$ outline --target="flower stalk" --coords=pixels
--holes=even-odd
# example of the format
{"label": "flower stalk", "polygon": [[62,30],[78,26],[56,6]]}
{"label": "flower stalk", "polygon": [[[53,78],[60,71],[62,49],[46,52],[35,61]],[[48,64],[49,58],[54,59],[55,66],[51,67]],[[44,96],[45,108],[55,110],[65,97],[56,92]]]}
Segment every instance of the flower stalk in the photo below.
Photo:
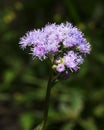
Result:
{"label": "flower stalk", "polygon": [[40,129],[38,130],[44,130],[46,126],[48,116],[49,104],[50,100],[51,90],[54,84],[55,80],[51,80],[53,79],[53,72],[52,68],[51,68],[49,76],[49,80],[48,81],[46,93],[45,100],[45,105],[44,103],[45,108],[44,106],[43,120],[40,126]]}

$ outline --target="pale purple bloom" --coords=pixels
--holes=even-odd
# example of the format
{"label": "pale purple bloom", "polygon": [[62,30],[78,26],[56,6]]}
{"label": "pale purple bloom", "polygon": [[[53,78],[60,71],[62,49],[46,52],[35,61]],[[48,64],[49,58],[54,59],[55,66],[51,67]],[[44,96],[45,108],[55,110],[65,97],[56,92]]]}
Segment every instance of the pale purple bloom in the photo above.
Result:
{"label": "pale purple bloom", "polygon": [[76,71],[79,69],[79,65],[83,63],[85,54],[89,54],[91,49],[90,45],[86,40],[82,32],[71,24],[71,23],[66,22],[66,24],[62,23],[59,25],[55,24],[48,24],[44,27],[41,29],[35,29],[26,33],[20,40],[19,45],[20,43],[21,48],[23,48],[23,50],[26,46],[30,46],[31,50],[31,54],[35,57],[39,58],[41,60],[48,58],[49,54],[50,55],[54,57],[55,55],[55,61],[53,62],[53,66],[54,64],[58,67],[55,68],[57,72],[61,72],[64,73],[66,68],[67,69],[70,71]]}
{"label": "pale purple bloom", "polygon": [[64,57],[65,61],[65,65],[70,69],[76,67],[77,63],[76,65],[75,59],[72,58],[74,57],[70,57],[67,55],[65,56]]}
{"label": "pale purple bloom", "polygon": [[63,44],[65,48],[70,47],[72,47],[76,45],[77,41],[74,37],[66,37],[66,38],[63,42]]}
{"label": "pale purple bloom", "polygon": [[79,57],[78,55],[76,61],[78,65],[82,64],[84,60],[80,54]]}
{"label": "pale purple bloom", "polygon": [[57,68],[56,66],[56,71],[58,72],[62,72],[66,69],[65,68],[64,64],[58,64]]}
{"label": "pale purple bloom", "polygon": [[[45,47],[45,51],[47,51],[43,54],[46,56],[48,54],[52,54],[57,52],[57,53],[61,50],[59,49],[62,44],[63,44],[65,48],[78,47],[80,52],[85,53],[89,53],[90,51],[90,47],[88,43],[87,43],[85,38],[83,36],[82,32],[75,27],[73,27],[70,23],[66,22],[68,23],[64,24],[63,23],[59,25],[55,24],[49,24],[44,27],[44,28],[36,30],[35,29],[32,31],[26,33],[26,35],[21,38],[19,43],[23,49],[24,48],[27,46],[31,46],[31,44],[34,49],[36,46],[40,46],[40,44],[43,44]],[[44,56],[42,55],[38,56],[42,58]],[[33,54],[34,56],[36,55],[34,54]],[[37,55],[36,56],[37,58]]]}
{"label": "pale purple bloom", "polygon": [[91,49],[90,44],[88,43],[84,44],[80,44],[79,47],[79,51],[83,53],[84,54],[89,54]]}
{"label": "pale purple bloom", "polygon": [[31,43],[33,40],[32,41],[33,37],[32,39],[33,35],[32,34],[31,36],[32,32],[27,32],[25,36],[23,36],[20,40],[20,45],[22,49],[23,47],[23,49],[27,47],[25,46],[31,45]]}
{"label": "pale purple bloom", "polygon": [[72,69],[76,71],[78,69],[78,65],[82,64],[83,63],[83,59],[81,55],[79,55],[73,51],[69,51],[68,54],[67,53],[64,57],[64,60],[65,64],[67,67],[67,69],[68,67],[71,71]]}
{"label": "pale purple bloom", "polygon": [[47,43],[46,49],[47,53],[51,54],[55,54],[53,53],[58,52],[59,45],[57,43],[53,42],[52,43],[51,41]]}
{"label": "pale purple bloom", "polygon": [[72,47],[80,44],[80,42],[83,38],[83,34],[75,27],[69,27],[71,28],[67,28],[69,29],[65,32],[66,36],[64,40],[63,41],[64,46],[67,48],[68,47]]}
{"label": "pale purple bloom", "polygon": [[46,58],[44,57],[45,55],[45,48],[42,46],[38,46],[34,48],[32,48],[32,52],[33,56],[35,56],[39,57],[40,60],[42,56],[43,57]]}

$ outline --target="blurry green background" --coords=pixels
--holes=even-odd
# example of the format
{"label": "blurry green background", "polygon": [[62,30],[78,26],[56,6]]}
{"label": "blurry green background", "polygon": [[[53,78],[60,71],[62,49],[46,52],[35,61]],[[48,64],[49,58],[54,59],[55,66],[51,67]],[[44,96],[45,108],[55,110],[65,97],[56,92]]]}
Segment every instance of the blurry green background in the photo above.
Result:
{"label": "blurry green background", "polygon": [[19,39],[24,35],[26,31],[31,30],[34,28],[40,28],[49,22],[51,23],[55,22],[59,23],[67,21],[73,23],[73,25],[78,27],[84,32],[87,39],[91,44],[92,48],[91,54],[87,56],[85,61],[80,70],[79,73],[71,75],[69,79],[65,81],[62,81],[55,86],[52,91],[50,104],[49,115],[47,130],[104,130],[104,6],[104,2],[100,0],[0,0],[0,130],[32,130],[41,122],[42,114],[44,107],[44,99],[46,88],[47,81],[48,77],[48,67],[46,63],[41,62],[37,60],[32,60],[32,56],[28,54],[29,50],[27,48],[24,52],[19,46]]}

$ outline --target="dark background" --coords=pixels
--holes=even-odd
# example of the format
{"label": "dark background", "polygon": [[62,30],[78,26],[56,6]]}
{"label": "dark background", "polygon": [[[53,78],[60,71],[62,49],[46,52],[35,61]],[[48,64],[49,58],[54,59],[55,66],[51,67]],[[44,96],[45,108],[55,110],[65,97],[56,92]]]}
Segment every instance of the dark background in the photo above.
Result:
{"label": "dark background", "polygon": [[46,88],[47,81],[48,77],[48,67],[46,63],[36,60],[32,60],[32,56],[28,54],[29,50],[27,48],[24,52],[19,46],[19,41],[20,37],[24,35],[26,31],[36,28],[40,28],[49,22],[52,23],[54,22],[59,23],[67,21],[73,23],[73,25],[78,27],[84,32],[85,36],[92,46],[92,50],[90,55],[86,57],[85,61],[78,73],[71,75],[69,79],[65,81],[61,81],[53,88],[52,92],[51,97],[47,130],[104,130],[104,6],[104,2],[100,0],[0,0],[0,130],[32,130],[41,122],[42,114],[44,106],[44,99]]}

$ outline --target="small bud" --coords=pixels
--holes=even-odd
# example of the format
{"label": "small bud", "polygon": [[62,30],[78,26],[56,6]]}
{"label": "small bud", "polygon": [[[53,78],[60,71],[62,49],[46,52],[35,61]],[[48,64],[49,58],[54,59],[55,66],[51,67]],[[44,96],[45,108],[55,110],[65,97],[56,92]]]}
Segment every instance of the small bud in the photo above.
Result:
{"label": "small bud", "polygon": [[60,57],[56,59],[55,62],[56,64],[60,64],[62,60]]}
{"label": "small bud", "polygon": [[57,66],[57,65],[53,64],[55,65],[51,66],[53,67],[51,68],[55,70]]}
{"label": "small bud", "polygon": [[61,60],[63,61],[60,63],[64,64],[65,61],[63,57]]}

